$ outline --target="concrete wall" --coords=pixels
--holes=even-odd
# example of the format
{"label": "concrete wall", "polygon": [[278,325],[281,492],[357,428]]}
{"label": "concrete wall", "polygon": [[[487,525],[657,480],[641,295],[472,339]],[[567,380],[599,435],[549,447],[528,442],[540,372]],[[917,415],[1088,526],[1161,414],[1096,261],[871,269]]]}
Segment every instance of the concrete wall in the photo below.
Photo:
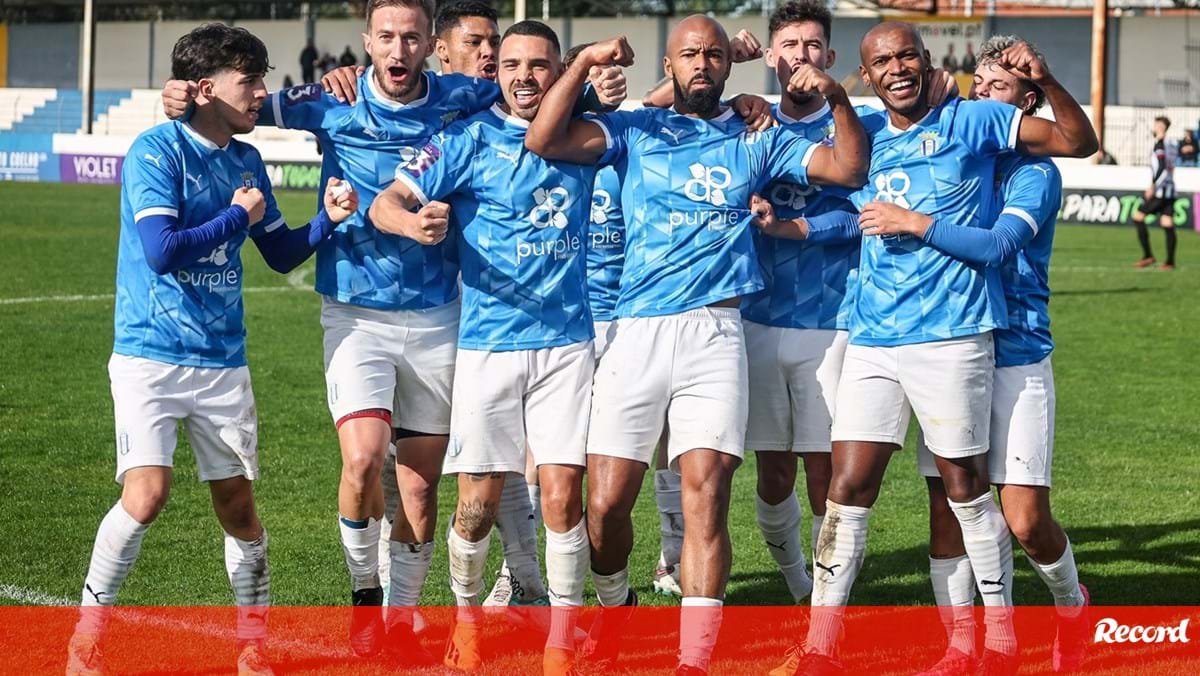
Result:
{"label": "concrete wall", "polygon": [[162,24],[147,22],[103,22],[97,24],[96,41],[95,88],[100,89],[117,89],[139,87],[153,87],[155,83],[151,78],[151,66],[154,62],[151,51],[152,33],[160,33]]}
{"label": "concrete wall", "polygon": [[16,24],[8,26],[8,70],[7,85],[13,87],[79,88],[79,60],[81,45],[80,24]]}

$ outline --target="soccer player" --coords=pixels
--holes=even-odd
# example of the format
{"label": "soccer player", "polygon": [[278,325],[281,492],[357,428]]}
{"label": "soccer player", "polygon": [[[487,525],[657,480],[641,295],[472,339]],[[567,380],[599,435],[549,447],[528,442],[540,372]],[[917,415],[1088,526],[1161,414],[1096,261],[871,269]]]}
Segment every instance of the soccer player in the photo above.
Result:
{"label": "soccer player", "polygon": [[[546,563],[551,605],[563,607],[581,606],[588,558],[588,536],[582,515],[582,486],[593,369],[593,328],[587,301],[585,239],[596,167],[544,160],[524,149],[526,129],[561,70],[558,37],[541,22],[522,21],[509,28],[501,41],[499,79],[505,102],[451,127],[422,150],[372,206],[370,215],[376,227],[432,245],[447,237],[449,212],[460,214],[456,233],[463,274],[464,308],[456,372],[450,446],[444,472],[457,475],[459,497],[448,538],[452,589],[462,610],[446,649],[445,665],[470,670],[480,666],[478,618],[469,608],[480,603],[488,543],[505,479],[524,468],[526,446],[537,464],[547,539]],[[547,647],[545,669],[558,674],[574,660],[574,625],[555,612]]]}
{"label": "soccer player", "polygon": [[[966,552],[987,606],[1011,607],[1011,544],[1006,524],[989,491],[987,455],[994,363],[992,329],[1008,327],[999,273],[965,264],[910,236],[872,237],[877,226],[870,202],[862,207],[863,241],[856,296],[832,431],[833,470],[825,519],[818,540],[812,618],[805,651],[797,645],[777,673],[840,672],[835,652],[843,608],[863,559],[869,515],[890,456],[903,443],[911,411],[915,411],[946,487],[950,507],[961,525]],[[996,156],[1015,150],[1023,154],[1087,156],[1098,146],[1087,118],[1062,87],[1049,77],[1042,86],[1059,116],[1055,122],[1025,116],[1015,107],[991,101],[965,102],[956,99],[932,107],[929,98],[930,57],[914,27],[889,21],[870,29],[861,43],[862,74],[886,108],[864,124],[873,137],[870,176],[864,197],[913,209],[959,227],[982,227],[992,211]],[[1005,612],[991,613],[984,660],[992,667],[1008,665],[1017,647]],[[1030,79],[1041,64],[1024,45],[1004,51],[997,63]]]}
{"label": "soccer player", "polygon": [[[756,232],[755,241],[766,289],[743,299],[742,311],[749,364],[749,410],[746,447],[757,451],[757,520],[771,554],[775,560],[796,603],[810,594],[812,587],[800,534],[801,508],[794,491],[797,472],[797,453],[803,459],[808,500],[813,516],[811,543],[814,547],[824,513],[830,475],[830,427],[844,352],[847,344],[848,288],[858,265],[859,239],[856,227],[849,238],[822,241],[817,235],[798,241]],[[782,87],[786,87],[794,69],[804,64],[823,71],[832,66],[836,55],[829,45],[832,18],[825,4],[811,0],[783,4],[769,17],[769,46],[765,52],[766,64],[776,72]],[[855,210],[847,198],[849,191],[781,181],[769,185],[763,194],[779,218],[794,219]],[[778,121],[818,144],[827,140],[834,128],[830,104],[809,92],[794,92],[782,96],[774,114]]]}
{"label": "soccer player", "polygon": [[[430,246],[379,231],[369,221],[365,212],[378,191],[392,180],[398,169],[419,158],[419,148],[449,123],[488,108],[500,95],[494,84],[460,75],[437,75],[424,70],[425,59],[432,53],[432,10],[426,0],[372,0],[367,4],[364,46],[373,63],[357,82],[363,99],[351,107],[325,94],[316,83],[270,94],[259,123],[314,132],[324,150],[323,176],[343,177],[363,192],[359,210],[317,252],[316,290],[324,296],[322,308],[328,404],[337,429],[342,455],[338,524],[351,581],[351,600],[356,609],[351,626],[351,646],[360,655],[375,654],[381,646],[383,594],[377,567],[383,505],[380,476],[396,422],[398,476],[405,519],[397,519],[391,535],[390,606],[405,609],[416,605],[431,562],[437,503],[436,490],[449,432],[451,390],[459,322],[458,263],[445,243]],[[413,639],[411,609],[388,614],[388,645],[418,662],[424,659]]]}
{"label": "soccer player", "polygon": [[[682,561],[683,604],[680,660],[682,670],[706,670],[716,636],[731,557],[727,520],[730,482],[743,452],[747,411],[746,355],[738,306],[741,296],[763,288],[749,228],[751,194],[772,179],[859,185],[866,168],[866,140],[841,86],[814,67],[802,67],[790,78],[789,90],[816,91],[830,99],[839,133],[831,147],[819,146],[788,130],[752,131],[720,102],[730,68],[730,42],[720,24],[698,14],[683,20],[671,32],[663,68],[675,86],[673,110],[649,109],[600,115],[595,120],[571,119],[571,100],[593,66],[630,64],[634,55],[623,37],[586,48],[549,93],[524,140],[527,148],[551,160],[615,164],[622,182],[622,205],[626,220],[626,258],[616,310],[618,325],[596,378],[588,444],[588,529],[592,545],[593,577],[602,606],[631,605],[637,601],[628,584],[627,560],[632,546],[631,510],[665,422],[670,429],[668,461],[682,476],[682,500],[686,523]],[[593,629],[597,655],[610,657],[616,649],[612,622]]]}
{"label": "soccer player", "polygon": [[117,446],[117,481],[122,487],[121,497],[100,523],[82,594],[83,610],[69,649],[68,673],[102,673],[99,645],[121,585],[137,559],[146,532],[165,505],[169,493],[178,422],[183,422],[196,457],[199,479],[209,484],[214,510],[224,532],[226,568],[239,609],[237,637],[243,645],[238,661],[239,674],[271,674],[263,650],[270,583],[267,534],[256,512],[252,483],[258,476],[256,409],[246,360],[243,318],[241,248],[249,236],[272,269],[285,274],[304,261],[358,205],[354,192],[333,198],[336,177],[329,180],[318,215],[301,229],[289,230],[277,208],[259,152],[232,136],[252,130],[268,95],[262,79],[269,67],[266,46],[246,30],[213,23],[196,28],[176,42],[172,55],[172,77],[197,83],[195,112],[189,123],[167,122],[142,133],[130,148],[123,170],[113,354],[109,362]]}
{"label": "soccer player", "polygon": [[1145,191],[1145,202],[1132,214],[1137,231],[1138,238],[1144,256],[1134,264],[1136,268],[1146,268],[1157,262],[1150,248],[1148,231],[1145,223],[1147,215],[1157,215],[1159,224],[1166,235],[1167,259],[1159,268],[1165,270],[1174,270],[1177,239],[1174,220],[1175,187],[1173,176],[1176,154],[1174,144],[1165,137],[1171,123],[1168,117],[1160,116],[1154,119],[1153,134],[1155,141],[1151,156],[1150,166],[1152,177],[1151,183]]}
{"label": "soccer player", "polygon": [[[1055,671],[1077,670],[1086,646],[1088,626],[1081,607],[1088,603],[1088,590],[1080,583],[1067,536],[1050,512],[1050,487],[1056,391],[1049,357],[1054,345],[1050,335],[1048,270],[1057,213],[1061,203],[1061,175],[1051,160],[1007,154],[997,162],[1000,214],[991,228],[959,228],[893,204],[875,203],[868,224],[878,236],[907,234],[972,265],[999,267],[1010,326],[994,332],[996,366],[994,378],[988,463],[991,482],[998,486],[1003,515],[1034,568],[1050,590],[1059,609],[1060,625],[1052,659]],[[976,583],[962,543],[962,534],[948,504],[944,485],[927,449],[918,446],[918,463],[930,489],[930,574],[939,607],[973,606]],[[971,97],[1017,105],[1026,116],[1034,114],[1047,99],[1041,85],[1052,77],[1031,45],[1037,61],[1026,79],[998,65],[1004,52],[1021,44],[1014,36],[994,36],[982,44]],[[974,629],[971,614],[946,612],[950,646],[942,661],[927,673],[961,674],[974,668]]]}

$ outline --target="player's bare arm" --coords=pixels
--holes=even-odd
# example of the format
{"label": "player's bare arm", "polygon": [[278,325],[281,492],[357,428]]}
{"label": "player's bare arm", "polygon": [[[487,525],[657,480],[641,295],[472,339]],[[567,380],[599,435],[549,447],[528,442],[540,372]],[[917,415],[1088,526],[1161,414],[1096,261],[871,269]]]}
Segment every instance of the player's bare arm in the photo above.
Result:
{"label": "player's bare arm", "polygon": [[865,132],[844,88],[828,74],[809,64],[803,64],[794,71],[788,84],[788,92],[812,92],[821,95],[829,104],[835,129],[832,147],[821,146],[815,149],[809,163],[808,172],[810,182],[858,187],[864,184],[866,180],[870,151],[870,146]]}
{"label": "player's bare arm", "polygon": [[625,37],[621,36],[591,46],[584,50],[545,95],[536,117],[531,123],[525,137],[525,147],[543,158],[583,164],[593,164],[607,151],[606,133],[597,124],[570,117],[578,94],[586,81],[593,66],[627,66],[633,63],[633,51]]}
{"label": "player's bare arm", "polygon": [[1025,43],[1021,42],[1005,50],[1002,54],[998,65],[1019,77],[1031,81],[1042,89],[1055,116],[1055,121],[1032,117],[1027,117],[1022,120],[1019,132],[1018,150],[1024,154],[1048,156],[1087,157],[1099,151],[1099,143],[1091,123],[1077,102],[1055,78],[1043,60]]}
{"label": "player's bare arm", "polygon": [[395,181],[384,191],[377,196],[370,206],[368,215],[373,225],[381,231],[406,237],[425,245],[437,244],[445,239],[447,231],[450,206],[444,202],[432,201],[422,205],[420,200],[407,185],[400,181]]}
{"label": "player's bare arm", "polygon": [[803,218],[789,219],[779,219],[771,202],[756,193],[751,197],[750,210],[753,215],[751,224],[758,228],[763,234],[781,239],[802,240],[807,238],[809,230],[807,221]]}
{"label": "player's bare arm", "polygon": [[931,217],[899,206],[893,203],[878,201],[871,201],[860,210],[859,224],[864,236],[883,236],[908,235],[923,238],[933,221]]}

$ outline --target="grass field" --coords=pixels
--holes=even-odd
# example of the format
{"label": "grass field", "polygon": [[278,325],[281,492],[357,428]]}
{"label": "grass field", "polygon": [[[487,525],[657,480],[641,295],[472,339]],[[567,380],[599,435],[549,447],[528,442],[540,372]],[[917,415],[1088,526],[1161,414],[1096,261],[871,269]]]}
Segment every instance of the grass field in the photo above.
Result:
{"label": "grass field", "polygon": [[[1200,604],[1200,301],[1200,237],[1182,231],[1178,272],[1133,271],[1136,243],[1131,230],[1074,226],[1059,229],[1052,274],[1058,412],[1054,503],[1096,604]],[[111,350],[114,277],[120,193],[113,187],[0,184],[0,467],[4,517],[0,530],[0,603],[77,601],[98,522],[117,497],[111,405],[105,364]],[[275,604],[342,604],[348,600],[347,577],[335,526],[338,450],[324,398],[318,296],[311,291],[311,262],[289,278],[272,273],[248,246],[245,281],[250,364],[259,408],[262,479],[256,487],[262,517],[270,532]],[[232,602],[223,566],[221,533],[185,441],[180,439],[172,499],[149,535],[119,600],[131,604],[221,604]],[[896,455],[872,519],[867,559],[851,601],[858,604],[931,603],[927,574],[925,499],[911,450]],[[727,602],[735,604],[779,604],[790,599],[755,526],[753,458],[736,475],[731,522],[735,558]],[[638,537],[631,566],[635,583],[645,602],[662,602],[648,591],[658,546],[658,523],[648,482],[636,514]],[[1016,599],[1023,604],[1049,604],[1049,595],[1022,558],[1017,563]],[[449,604],[444,541],[440,541],[423,602]],[[311,194],[281,194],[281,207],[291,223],[303,223],[311,214]],[[453,483],[443,481],[441,533],[453,503]]]}

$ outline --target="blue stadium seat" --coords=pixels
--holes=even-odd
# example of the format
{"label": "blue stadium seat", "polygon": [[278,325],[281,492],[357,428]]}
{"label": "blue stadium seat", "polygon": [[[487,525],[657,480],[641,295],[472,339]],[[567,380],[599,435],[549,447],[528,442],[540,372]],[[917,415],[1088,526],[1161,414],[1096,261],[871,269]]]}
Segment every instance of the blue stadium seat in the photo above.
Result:
{"label": "blue stadium seat", "polygon": [[[11,129],[15,133],[73,133],[80,130],[83,104],[81,91],[60,89],[56,98],[38,108],[31,114],[26,116]],[[131,90],[96,90],[94,99],[93,122],[125,99],[131,98]]]}

